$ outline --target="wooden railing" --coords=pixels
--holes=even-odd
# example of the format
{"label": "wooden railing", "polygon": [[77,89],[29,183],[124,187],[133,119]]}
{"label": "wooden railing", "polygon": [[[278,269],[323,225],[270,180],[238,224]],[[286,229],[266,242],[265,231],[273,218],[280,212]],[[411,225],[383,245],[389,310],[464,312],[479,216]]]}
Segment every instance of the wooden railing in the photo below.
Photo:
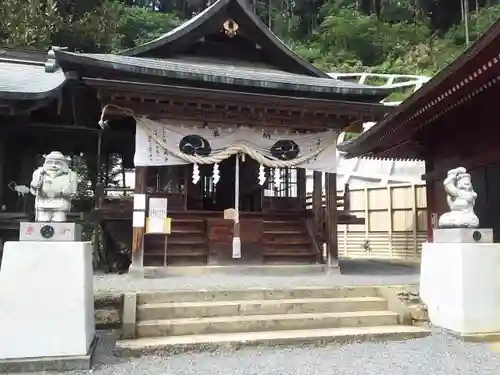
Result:
{"label": "wooden railing", "polygon": [[[338,211],[343,212],[341,213],[349,214],[350,210],[350,203],[349,186],[347,183],[344,188],[344,191],[342,195],[338,195],[338,191],[336,196],[337,203],[337,207]],[[306,197],[306,210],[313,210],[313,194],[309,193]],[[326,208],[326,196],[322,194],[322,201],[321,206]]]}
{"label": "wooden railing", "polygon": [[[314,212],[313,203],[313,194],[308,194],[306,197],[306,208],[312,215],[312,219],[310,222],[313,231],[316,235],[318,244],[324,242],[327,231],[326,202],[326,198],[323,194],[321,204],[321,208],[317,214]],[[358,218],[351,214],[351,206],[349,190],[349,185],[346,184],[342,195],[337,192],[336,200],[337,206],[337,220],[338,224],[364,224],[364,218]]]}

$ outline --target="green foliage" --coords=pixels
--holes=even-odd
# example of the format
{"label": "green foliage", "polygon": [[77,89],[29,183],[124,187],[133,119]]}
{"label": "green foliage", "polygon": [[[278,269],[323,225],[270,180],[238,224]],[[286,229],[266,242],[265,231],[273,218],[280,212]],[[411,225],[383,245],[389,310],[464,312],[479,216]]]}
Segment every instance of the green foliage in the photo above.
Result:
{"label": "green foliage", "polygon": [[181,20],[177,16],[166,13],[162,13],[154,12],[148,9],[137,7],[123,7],[120,11],[116,38],[115,36],[113,48],[117,50],[131,48],[155,39],[181,24]]}
{"label": "green foliage", "polygon": [[[391,73],[433,75],[455,59],[466,47],[464,26],[454,13],[450,17],[446,9],[456,10],[443,2],[443,10],[433,10],[430,0],[369,1],[357,0],[331,0],[313,3],[284,1],[271,3],[271,9],[268,1],[252,0],[251,4],[262,21],[267,24],[300,55],[326,71]],[[148,8],[126,7],[114,0],[2,0],[0,4],[0,13],[6,15],[0,19],[0,42],[9,46],[45,48],[56,45],[86,52],[106,52],[127,49],[157,38],[180,24],[181,20],[174,14],[155,12]],[[472,43],[495,21],[500,17],[500,5],[496,4],[471,13],[469,17],[469,32]],[[184,4],[182,0],[173,4],[170,10],[176,14],[186,14],[185,9],[201,11],[204,2]],[[450,21],[460,23],[448,28]]]}
{"label": "green foliage", "polygon": [[0,5],[0,14],[5,15],[0,20],[0,43],[12,47],[30,47],[42,49],[47,49],[54,45],[63,46],[71,50],[76,50],[84,52],[107,52],[129,48],[156,38],[180,24],[180,20],[175,16],[169,14],[157,13],[147,9],[135,7],[125,7],[114,0],[94,0],[95,5],[92,9],[84,6],[89,0],[1,0]]}
{"label": "green foliage", "polygon": [[4,44],[14,47],[43,47],[52,36],[60,27],[62,20],[58,12],[56,0],[1,0],[0,5],[0,41]]}

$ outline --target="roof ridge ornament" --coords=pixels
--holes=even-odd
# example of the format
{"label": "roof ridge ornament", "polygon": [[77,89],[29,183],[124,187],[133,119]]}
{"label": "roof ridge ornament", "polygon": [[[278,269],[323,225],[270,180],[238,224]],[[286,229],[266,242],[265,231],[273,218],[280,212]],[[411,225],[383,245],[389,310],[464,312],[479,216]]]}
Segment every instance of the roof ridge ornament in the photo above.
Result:
{"label": "roof ridge ornament", "polygon": [[237,35],[237,32],[239,28],[238,22],[237,24],[233,19],[229,18],[223,24],[223,29],[226,34],[229,38],[232,38]]}
{"label": "roof ridge ornament", "polygon": [[52,46],[47,55],[47,60],[45,64],[45,72],[50,73],[54,73],[59,67],[55,54],[56,51],[63,51],[68,49],[69,48],[65,47]]}

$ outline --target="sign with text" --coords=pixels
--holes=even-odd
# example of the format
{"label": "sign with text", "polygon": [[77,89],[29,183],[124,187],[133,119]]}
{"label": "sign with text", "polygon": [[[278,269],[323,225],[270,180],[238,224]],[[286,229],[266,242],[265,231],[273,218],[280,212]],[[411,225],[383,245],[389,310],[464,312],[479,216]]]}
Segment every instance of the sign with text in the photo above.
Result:
{"label": "sign with text", "polygon": [[168,198],[149,198],[149,206],[147,224],[147,233],[159,233],[170,234],[170,221],[167,217]]}
{"label": "sign with text", "polygon": [[79,224],[68,222],[21,222],[20,225],[19,241],[81,241],[81,227]]}

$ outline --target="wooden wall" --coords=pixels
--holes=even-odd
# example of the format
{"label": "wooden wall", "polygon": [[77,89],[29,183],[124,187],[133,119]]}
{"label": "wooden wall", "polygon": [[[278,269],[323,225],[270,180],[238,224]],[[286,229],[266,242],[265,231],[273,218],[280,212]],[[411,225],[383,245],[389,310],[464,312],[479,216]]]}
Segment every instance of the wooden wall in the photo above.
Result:
{"label": "wooden wall", "polygon": [[422,243],[426,241],[427,235],[426,189],[424,184],[406,184],[383,187],[372,187],[350,190],[351,208],[351,213],[359,217],[365,217],[365,225],[339,225],[338,239],[340,256],[351,257],[367,256],[371,257],[415,259],[420,258]]}

